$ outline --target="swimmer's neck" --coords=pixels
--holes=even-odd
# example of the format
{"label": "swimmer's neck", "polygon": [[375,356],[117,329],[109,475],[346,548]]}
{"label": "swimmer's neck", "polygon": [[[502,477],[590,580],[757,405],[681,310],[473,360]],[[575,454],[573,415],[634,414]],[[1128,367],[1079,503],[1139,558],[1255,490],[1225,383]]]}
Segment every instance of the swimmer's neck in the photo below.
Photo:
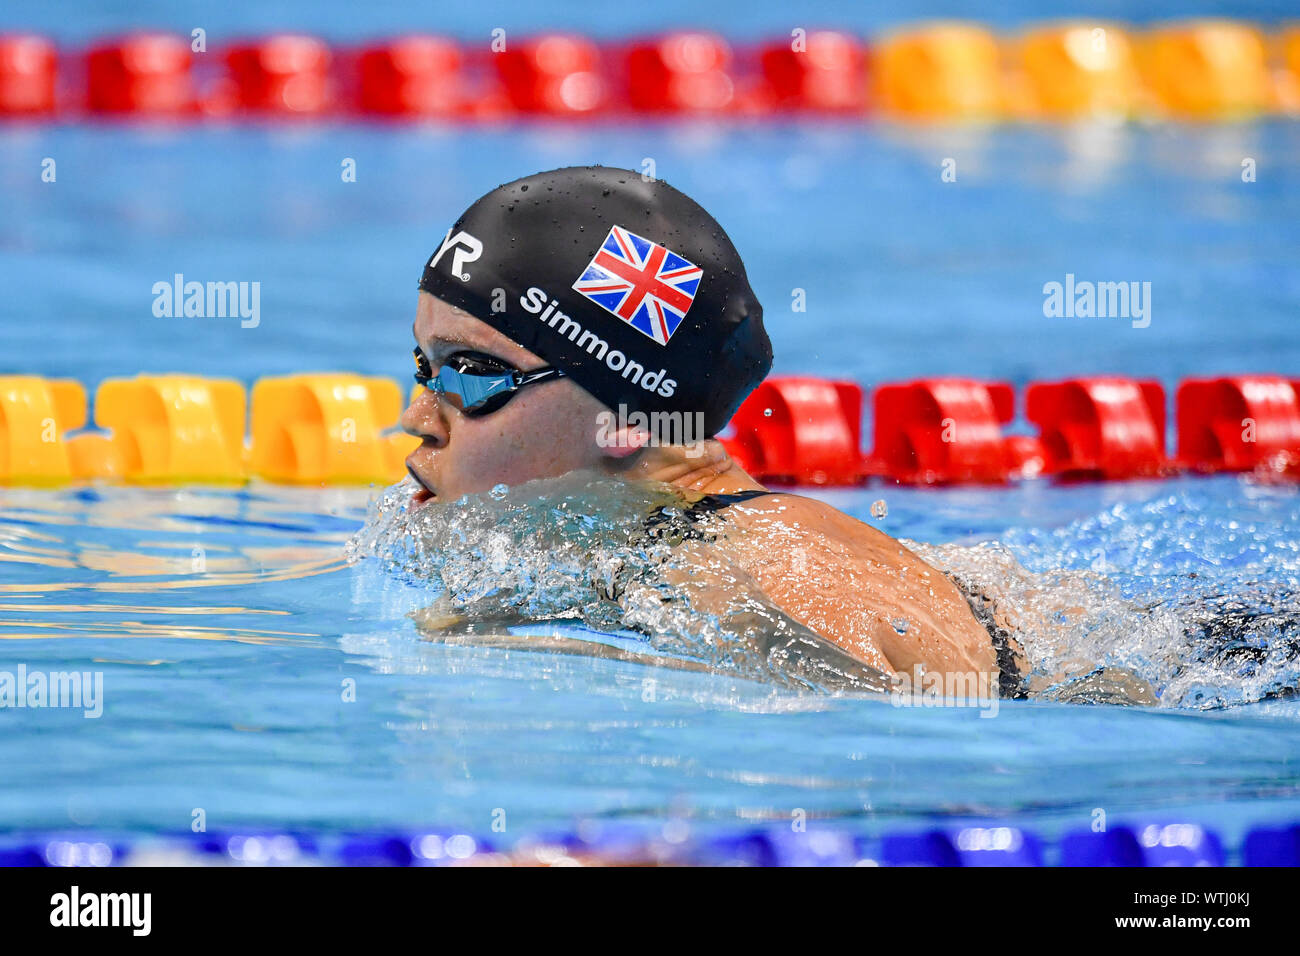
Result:
{"label": "swimmer's neck", "polygon": [[747,490],[763,490],[763,486],[745,472],[716,439],[705,441],[702,455],[697,445],[692,447],[673,445],[642,448],[620,471],[621,477],[630,480],[660,481],[681,489],[704,494],[724,494]]}

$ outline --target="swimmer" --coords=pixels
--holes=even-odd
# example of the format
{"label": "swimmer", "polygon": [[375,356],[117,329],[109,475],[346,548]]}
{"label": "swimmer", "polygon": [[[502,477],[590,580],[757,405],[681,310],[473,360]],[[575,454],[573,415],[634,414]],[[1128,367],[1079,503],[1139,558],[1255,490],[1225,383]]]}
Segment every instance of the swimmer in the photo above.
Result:
{"label": "swimmer", "polygon": [[[448,229],[422,272],[414,325],[416,380],[424,386],[402,416],[402,427],[422,443],[405,461],[417,487],[412,507],[583,470],[630,482],[662,482],[680,492],[687,521],[715,515],[736,532],[710,535],[707,542],[750,575],[766,597],[789,617],[885,675],[982,676],[1008,696],[1019,696],[1025,666],[1010,631],[982,608],[982,599],[882,532],[812,498],[768,490],[743,470],[714,437],[772,366],[772,349],[742,261],[722,227],[699,205],[664,182],[612,167],[570,167],[534,175],[500,186],[477,201]],[[650,515],[646,527],[652,532],[662,515]]]}

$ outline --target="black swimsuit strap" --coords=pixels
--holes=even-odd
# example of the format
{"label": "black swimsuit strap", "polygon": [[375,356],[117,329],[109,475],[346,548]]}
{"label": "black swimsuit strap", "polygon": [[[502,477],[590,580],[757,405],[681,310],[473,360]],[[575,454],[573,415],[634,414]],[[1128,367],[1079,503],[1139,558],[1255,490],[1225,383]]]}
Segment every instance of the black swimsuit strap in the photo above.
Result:
{"label": "black swimsuit strap", "polygon": [[958,574],[941,571],[958,589],[965,599],[976,619],[987,631],[994,649],[999,673],[999,696],[1005,699],[1026,699],[1028,695],[1028,674],[1022,674],[1016,650],[1012,646],[1013,634],[995,619],[991,599],[971,582]]}
{"label": "black swimsuit strap", "polygon": [[728,494],[707,494],[689,506],[685,513],[692,516],[697,515],[710,514],[732,505],[774,493],[763,489],[757,489]]}
{"label": "black swimsuit strap", "polygon": [[674,519],[684,519],[687,524],[682,530],[682,537],[687,538],[704,538],[703,533],[695,529],[694,525],[706,517],[730,506],[762,496],[776,493],[760,489],[756,489],[728,494],[707,494],[689,505],[679,510],[677,515],[671,516],[665,513],[667,506],[661,506],[653,510],[647,518],[645,524],[646,531],[656,537],[665,527],[671,525]]}

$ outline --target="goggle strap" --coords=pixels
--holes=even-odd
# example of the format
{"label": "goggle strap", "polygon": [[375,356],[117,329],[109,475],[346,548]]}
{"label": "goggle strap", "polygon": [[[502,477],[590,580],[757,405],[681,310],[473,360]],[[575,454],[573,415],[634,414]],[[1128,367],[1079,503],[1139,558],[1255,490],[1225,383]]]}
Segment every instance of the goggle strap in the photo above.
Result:
{"label": "goggle strap", "polygon": [[564,371],[558,368],[552,367],[546,367],[529,372],[520,373],[516,376],[515,383],[516,387],[519,387],[552,378],[565,377]]}

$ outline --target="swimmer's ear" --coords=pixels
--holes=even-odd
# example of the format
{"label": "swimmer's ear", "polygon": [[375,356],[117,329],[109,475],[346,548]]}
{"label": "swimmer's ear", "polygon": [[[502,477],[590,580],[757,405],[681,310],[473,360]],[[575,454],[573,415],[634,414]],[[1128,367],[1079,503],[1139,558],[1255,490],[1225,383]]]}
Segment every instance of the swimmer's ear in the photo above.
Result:
{"label": "swimmer's ear", "polygon": [[625,425],[620,427],[597,431],[597,443],[607,457],[621,459],[631,455],[650,444],[650,435],[646,430]]}

